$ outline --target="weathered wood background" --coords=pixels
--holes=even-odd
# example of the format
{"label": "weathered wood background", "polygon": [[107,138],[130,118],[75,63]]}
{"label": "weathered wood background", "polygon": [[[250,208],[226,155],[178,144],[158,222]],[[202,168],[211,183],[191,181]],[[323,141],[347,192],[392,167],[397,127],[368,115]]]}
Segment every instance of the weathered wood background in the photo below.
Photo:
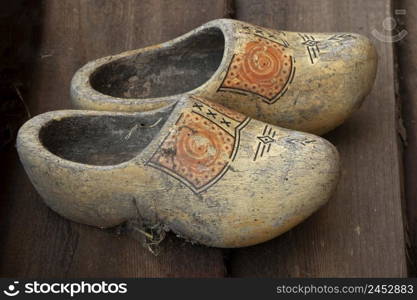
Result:
{"label": "weathered wood background", "polygon": [[[32,116],[50,110],[70,108],[69,85],[73,73],[88,60],[168,40],[214,18],[230,17],[273,28],[297,31],[350,31],[365,34],[373,40],[379,52],[379,71],[373,91],[361,109],[346,123],[326,136],[339,148],[342,161],[342,177],[337,192],[328,205],[293,230],[269,242],[245,249],[225,250],[193,246],[171,236],[162,245],[161,254],[155,257],[136,241],[125,236],[69,222],[47,208],[31,185],[19,162],[13,144],[0,148],[0,276],[5,277],[242,277],[401,277],[416,275],[417,255],[417,166],[415,156],[417,145],[417,98],[413,90],[417,84],[416,53],[417,3],[413,0],[348,0],[344,1],[324,0],[151,0],[48,0],[40,1],[18,0],[0,14],[1,34],[7,45],[1,47],[2,82],[0,100],[7,104],[0,105],[1,125],[8,123],[11,134],[26,115],[25,102]],[[408,35],[398,43],[383,42],[375,38],[374,30],[388,36],[407,29]],[[390,17],[399,25],[391,32],[383,28],[383,21]]]}

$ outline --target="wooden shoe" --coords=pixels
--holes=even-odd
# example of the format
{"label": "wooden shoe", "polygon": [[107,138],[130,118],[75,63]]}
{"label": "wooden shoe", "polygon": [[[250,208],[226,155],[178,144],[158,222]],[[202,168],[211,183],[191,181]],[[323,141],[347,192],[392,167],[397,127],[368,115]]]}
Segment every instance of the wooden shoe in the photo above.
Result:
{"label": "wooden shoe", "polygon": [[366,37],[351,33],[301,33],[272,30],[229,19],[218,19],[210,22],[180,37],[162,44],[103,58],[90,62],[79,70],[72,79],[71,92],[74,107],[84,109],[133,112],[151,110],[166,105],[173,99],[172,95],[199,95],[256,119],[287,128],[319,134],[323,134],[344,122],[361,104],[365,97],[370,91],[374,81],[377,63],[377,56],[374,47]]}
{"label": "wooden shoe", "polygon": [[17,147],[20,158],[33,184],[48,206],[61,215],[74,221],[104,228],[114,226],[133,219],[138,219],[144,224],[172,231],[188,240],[215,247],[240,247],[256,244],[271,239],[288,230],[309,216],[327,201],[335,188],[339,172],[338,154],[334,146],[317,136],[281,128],[261,122],[221,106],[202,99],[184,97],[178,101],[159,109],[147,112],[131,113],[67,110],[48,112],[35,117],[23,125],[18,134]]}

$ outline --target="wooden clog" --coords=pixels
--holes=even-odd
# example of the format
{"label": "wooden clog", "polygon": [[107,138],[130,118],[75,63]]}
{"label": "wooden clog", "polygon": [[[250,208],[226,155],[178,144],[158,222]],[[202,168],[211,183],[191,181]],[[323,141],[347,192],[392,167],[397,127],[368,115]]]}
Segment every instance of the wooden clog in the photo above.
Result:
{"label": "wooden clog", "polygon": [[319,134],[323,134],[344,122],[361,104],[365,97],[370,91],[374,81],[377,63],[377,55],[374,47],[368,39],[362,35],[350,33],[300,33],[272,30],[229,19],[218,19],[210,22],[182,36],[162,44],[95,60],[82,67],[74,76],[71,87],[72,100],[76,108],[84,109],[133,112],[151,110],[166,105],[172,101],[174,95],[194,95],[201,96],[262,121],[284,127]]}
{"label": "wooden clog", "polygon": [[288,230],[309,216],[327,201],[335,188],[339,172],[338,154],[334,146],[317,136],[281,128],[262,122],[200,98],[184,97],[168,106],[149,112],[131,113],[67,110],[49,112],[36,116],[23,125],[18,134],[17,147],[20,158],[33,184],[48,206],[61,215],[74,221],[104,228],[114,226],[133,219],[140,219],[141,223],[170,230],[189,240],[210,246],[223,247],[241,247],[255,244],[271,239]]}

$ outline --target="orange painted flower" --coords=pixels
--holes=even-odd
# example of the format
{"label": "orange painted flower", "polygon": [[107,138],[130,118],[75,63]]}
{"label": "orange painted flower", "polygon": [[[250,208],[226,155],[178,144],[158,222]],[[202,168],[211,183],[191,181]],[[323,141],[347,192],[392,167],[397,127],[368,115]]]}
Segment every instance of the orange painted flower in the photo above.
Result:
{"label": "orange painted flower", "polygon": [[177,130],[168,136],[161,147],[161,151],[158,151],[155,156],[151,161],[175,174],[189,183],[197,189],[206,185],[220,174],[227,165],[232,154],[234,143],[234,138],[221,128],[214,123],[194,112],[185,114],[181,117],[177,124]]}
{"label": "orange painted flower", "polygon": [[248,42],[244,47],[244,53],[235,55],[232,61],[225,79],[221,88],[235,89],[255,94],[264,98],[269,103],[275,102],[288,83],[293,68],[292,59],[290,55],[286,53],[286,48],[281,44],[262,38],[258,38],[257,40]]}
{"label": "orange painted flower", "polygon": [[239,74],[242,78],[249,83],[268,88],[274,85],[281,71],[283,54],[278,48],[271,45],[266,44],[266,42],[249,42],[246,46],[241,72]]}

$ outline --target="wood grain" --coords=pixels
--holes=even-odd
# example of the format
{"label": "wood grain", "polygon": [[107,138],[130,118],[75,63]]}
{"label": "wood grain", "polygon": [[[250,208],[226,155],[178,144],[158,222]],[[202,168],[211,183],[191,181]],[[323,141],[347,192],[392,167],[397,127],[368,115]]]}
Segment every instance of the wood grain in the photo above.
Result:
{"label": "wood grain", "polygon": [[379,53],[379,70],[373,91],[361,109],[353,115],[350,120],[327,136],[340,150],[342,165],[342,174],[336,195],[327,205],[305,222],[286,234],[270,242],[249,248],[233,251],[230,264],[232,276],[305,277],[402,277],[407,275],[402,213],[401,180],[401,164],[397,131],[397,107],[394,84],[395,80],[393,49],[392,44],[382,42],[374,38],[371,33],[374,29],[382,31],[382,21],[391,15],[391,1],[370,1],[352,0],[346,1],[314,0],[306,1],[300,0],[264,1],[236,0],[236,18],[268,27],[293,31],[345,31],[365,34],[373,40]]}
{"label": "wood grain", "polygon": [[[163,245],[162,253],[156,258],[135,240],[67,221],[47,208],[31,185],[19,162],[15,150],[2,154],[0,171],[2,180],[0,195],[1,211],[0,276],[16,277],[222,277],[225,273],[221,250],[193,246],[171,236]],[[89,60],[131,49],[138,48],[170,39],[188,31],[211,19],[227,16],[230,12],[227,0],[208,1],[164,0],[147,1],[121,0],[42,0],[41,14],[38,19],[39,31],[35,37],[41,41],[31,76],[32,80],[29,91],[23,95],[33,115],[52,110],[70,108],[69,93],[69,85],[73,73]]]}
{"label": "wood grain", "polygon": [[395,9],[403,9],[407,13],[404,15],[395,15],[398,26],[397,31],[406,30],[407,34],[405,38],[395,44],[397,51],[397,59],[399,71],[399,93],[402,105],[404,124],[406,130],[404,154],[404,167],[405,175],[404,179],[407,214],[408,243],[409,259],[409,276],[417,277],[417,166],[416,162],[417,140],[417,95],[415,91],[417,84],[417,59],[416,55],[417,47],[417,2],[412,0],[394,1]]}
{"label": "wood grain", "polygon": [[20,98],[22,93],[27,89],[27,84],[28,78],[25,77],[32,65],[35,51],[36,40],[31,39],[36,29],[36,24],[32,24],[39,16],[39,10],[36,3],[26,0],[17,0],[3,6],[0,12],[0,39],[1,37],[0,50],[1,55],[0,62],[0,151],[4,151],[12,147],[18,130],[27,116],[24,105]]}

